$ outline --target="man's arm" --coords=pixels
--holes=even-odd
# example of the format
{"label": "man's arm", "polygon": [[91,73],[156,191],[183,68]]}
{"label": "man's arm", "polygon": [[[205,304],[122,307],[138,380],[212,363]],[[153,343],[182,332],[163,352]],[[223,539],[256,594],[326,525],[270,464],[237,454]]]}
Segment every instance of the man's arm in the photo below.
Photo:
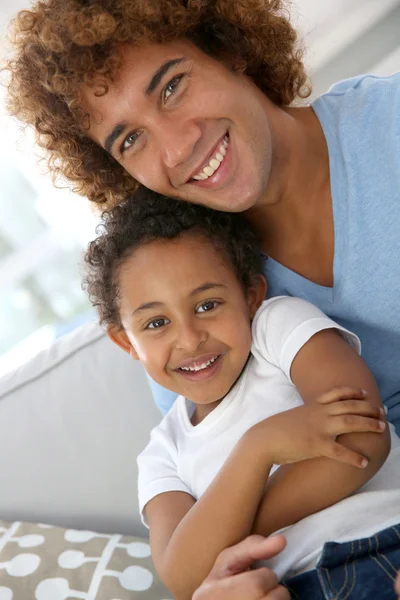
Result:
{"label": "man's arm", "polygon": [[[266,535],[292,524],[341,500],[355,492],[377,472],[386,459],[390,450],[390,433],[387,427],[383,434],[371,433],[353,433],[340,436],[341,444],[358,452],[369,459],[367,468],[361,469],[326,458],[317,458],[294,464],[281,466],[270,478],[253,527],[253,532],[262,535]],[[382,408],[378,388],[370,371],[362,359],[341,335],[334,328],[317,333],[301,348],[292,363],[291,376],[305,404],[315,403],[321,395],[334,386],[353,385],[368,392],[368,399],[374,406]],[[384,412],[380,418],[385,421]],[[349,422],[354,418],[348,415]]]}
{"label": "man's arm", "polygon": [[274,536],[266,539],[259,536],[250,536],[238,544],[223,551],[218,557],[210,573],[202,584],[193,595],[193,600],[290,600],[290,595],[287,589],[279,585],[276,574],[268,568],[260,568],[249,570],[253,563],[260,560],[267,560],[279,554],[285,548],[285,539],[281,536]]}

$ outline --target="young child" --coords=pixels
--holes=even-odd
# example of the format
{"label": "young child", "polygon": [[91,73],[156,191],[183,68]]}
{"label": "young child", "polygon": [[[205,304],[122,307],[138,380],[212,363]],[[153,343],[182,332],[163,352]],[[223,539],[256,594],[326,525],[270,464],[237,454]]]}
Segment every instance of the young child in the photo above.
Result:
{"label": "young child", "polygon": [[145,190],[103,215],[102,231],[86,252],[87,274],[85,284],[111,339],[135,359],[140,359],[151,379],[180,395],[173,407],[152,434],[150,443],[139,457],[139,496],[143,518],[150,528],[150,538],[155,566],[177,600],[190,600],[221,551],[253,532],[265,535],[284,529],[288,544],[284,552],[269,564],[300,600],[393,598],[395,573],[400,561],[400,515],[400,441],[393,435],[390,454],[390,436],[374,379],[359,355],[359,340],[302,299],[281,296],[265,301],[266,285],[256,237],[242,217],[176,201]]}

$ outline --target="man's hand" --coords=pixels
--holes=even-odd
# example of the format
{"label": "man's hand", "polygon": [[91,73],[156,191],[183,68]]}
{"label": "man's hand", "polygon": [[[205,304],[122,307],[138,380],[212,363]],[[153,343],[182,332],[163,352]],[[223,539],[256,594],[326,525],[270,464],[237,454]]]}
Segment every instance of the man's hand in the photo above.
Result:
{"label": "man's hand", "polygon": [[267,568],[249,569],[254,562],[271,558],[280,553],[284,548],[286,544],[284,536],[275,536],[268,538],[255,535],[248,537],[241,542],[221,552],[208,576],[200,587],[193,595],[193,600],[289,600],[290,596],[285,587],[279,585],[275,573]]}
{"label": "man's hand", "polygon": [[400,600],[400,570],[397,576],[395,586],[395,590],[398,596],[398,600]]}

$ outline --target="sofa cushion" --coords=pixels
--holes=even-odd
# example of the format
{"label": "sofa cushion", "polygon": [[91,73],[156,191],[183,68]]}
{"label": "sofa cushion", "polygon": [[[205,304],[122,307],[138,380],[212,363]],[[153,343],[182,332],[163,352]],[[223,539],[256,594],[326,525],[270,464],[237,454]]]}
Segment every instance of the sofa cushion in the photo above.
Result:
{"label": "sofa cushion", "polygon": [[144,534],[138,513],[136,456],[147,442],[151,428],[159,421],[160,416],[154,404],[143,367],[110,342],[100,326],[89,324],[58,340],[55,344],[15,371],[0,379],[0,518],[8,520],[42,521],[64,526],[130,534]]}
{"label": "sofa cushion", "polygon": [[147,539],[117,535],[105,535],[89,531],[69,530],[42,524],[35,524],[20,522],[8,523],[0,520],[0,600],[66,600],[66,598],[81,598],[87,600],[133,600],[137,598],[144,600],[163,600],[171,597],[156,574],[151,558],[150,548]]}

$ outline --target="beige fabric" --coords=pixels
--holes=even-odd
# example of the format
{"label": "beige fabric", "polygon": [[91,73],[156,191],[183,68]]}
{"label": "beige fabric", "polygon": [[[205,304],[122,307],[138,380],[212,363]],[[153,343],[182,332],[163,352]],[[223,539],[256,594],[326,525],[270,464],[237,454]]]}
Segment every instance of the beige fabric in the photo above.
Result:
{"label": "beige fabric", "polygon": [[78,598],[84,600],[166,600],[171,598],[157,577],[151,558],[148,540],[137,537],[98,534],[87,531],[71,530],[40,524],[0,521],[0,600],[62,600]]}

